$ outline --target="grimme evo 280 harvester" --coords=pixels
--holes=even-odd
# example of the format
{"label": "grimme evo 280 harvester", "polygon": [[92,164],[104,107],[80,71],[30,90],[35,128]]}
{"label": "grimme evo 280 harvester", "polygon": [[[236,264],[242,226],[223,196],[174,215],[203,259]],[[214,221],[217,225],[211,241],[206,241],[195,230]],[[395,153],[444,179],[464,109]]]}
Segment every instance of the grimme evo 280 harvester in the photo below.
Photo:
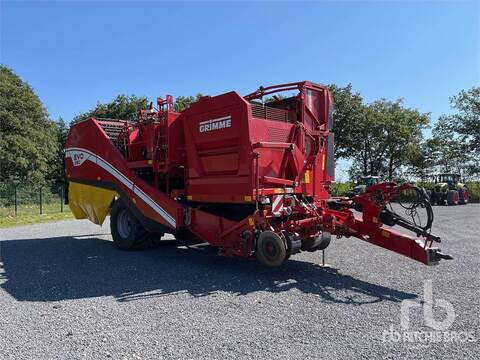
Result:
{"label": "grimme evo 280 harvester", "polygon": [[[256,257],[260,262],[269,266],[280,266],[290,255],[303,251],[323,250],[328,246],[332,235],[339,237],[354,237],[403,255],[428,265],[435,264],[441,259],[452,259],[431,245],[440,238],[430,233],[433,217],[432,210],[423,190],[408,184],[382,183],[369,187],[365,193],[349,198],[332,198],[330,189],[334,176],[334,142],[331,92],[326,86],[305,81],[261,88],[245,97],[233,92],[211,97],[207,95],[180,113],[173,112],[173,98],[157,99],[157,107],[138,111],[136,121],[91,118],[73,125],[69,132],[66,147],[66,172],[69,184],[68,201],[75,218],[87,218],[100,225],[110,211],[113,241],[121,249],[132,249],[157,242],[163,234],[170,233],[189,246],[194,238],[215,247],[225,256]],[[417,193],[416,199],[402,205],[408,215],[401,216],[393,210],[390,202],[406,191]],[[404,227],[416,235],[404,235],[392,229],[393,224]],[[419,209],[427,213],[423,223],[417,221]],[[272,94],[279,92],[293,94],[287,98]],[[265,95],[272,96],[265,102],[261,101]]]}

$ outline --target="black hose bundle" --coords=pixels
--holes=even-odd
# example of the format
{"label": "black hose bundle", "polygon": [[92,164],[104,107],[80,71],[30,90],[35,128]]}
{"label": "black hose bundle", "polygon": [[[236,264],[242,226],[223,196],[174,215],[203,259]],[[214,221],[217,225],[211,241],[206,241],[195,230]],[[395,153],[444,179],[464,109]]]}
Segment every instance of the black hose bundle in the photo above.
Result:
{"label": "black hose bundle", "polygon": [[[395,200],[396,202],[403,211],[405,215],[400,215],[396,213],[398,217],[414,226],[426,231],[432,227],[434,217],[431,205],[427,195],[424,189],[417,186],[413,186],[405,190],[400,193]],[[391,202],[390,205],[390,210],[393,210]]]}
{"label": "black hose bundle", "polygon": [[401,226],[416,233],[418,235],[428,236],[439,242],[439,238],[430,236],[430,230],[432,226],[434,218],[433,211],[427,195],[424,189],[417,186],[411,186],[400,193],[393,201],[388,203],[380,214],[380,218],[383,223],[390,226],[397,225]]}

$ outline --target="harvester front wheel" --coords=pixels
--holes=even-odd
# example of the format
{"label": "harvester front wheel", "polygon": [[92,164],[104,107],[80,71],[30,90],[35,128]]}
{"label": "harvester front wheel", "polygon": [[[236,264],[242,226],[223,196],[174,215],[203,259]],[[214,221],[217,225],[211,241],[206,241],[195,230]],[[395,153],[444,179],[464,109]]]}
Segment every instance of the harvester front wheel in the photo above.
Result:
{"label": "harvester front wheel", "polygon": [[451,206],[456,205],[458,205],[459,201],[459,195],[458,191],[454,190],[449,190],[447,194],[447,204]]}
{"label": "harvester front wheel", "polygon": [[285,260],[287,255],[287,251],[285,243],[280,236],[276,233],[272,231],[263,231],[259,236],[257,242],[256,257],[258,261],[267,266],[272,267],[277,267],[281,265]]}
{"label": "harvester front wheel", "polygon": [[122,200],[116,200],[111,210],[110,227],[114,243],[120,250],[132,250],[141,249],[154,246],[159,242],[161,236],[151,233],[149,233],[121,201]]}

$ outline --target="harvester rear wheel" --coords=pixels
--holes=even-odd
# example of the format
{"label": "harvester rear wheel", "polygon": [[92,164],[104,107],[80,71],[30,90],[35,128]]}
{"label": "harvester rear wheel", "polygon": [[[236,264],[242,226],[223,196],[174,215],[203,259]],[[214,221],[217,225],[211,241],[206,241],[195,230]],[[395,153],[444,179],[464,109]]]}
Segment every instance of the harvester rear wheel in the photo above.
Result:
{"label": "harvester rear wheel", "polygon": [[264,231],[259,235],[257,242],[256,256],[259,262],[267,266],[272,267],[277,267],[281,265],[285,260],[287,256],[287,251],[285,243],[279,235],[272,231]]}
{"label": "harvester rear wheel", "polygon": [[122,202],[121,200],[116,200],[111,210],[110,227],[114,243],[120,250],[134,250],[148,248],[157,245],[160,240],[160,235],[148,232]]}
{"label": "harvester rear wheel", "polygon": [[459,201],[459,195],[458,191],[454,190],[449,190],[447,194],[447,204],[451,206],[456,205],[458,205]]}

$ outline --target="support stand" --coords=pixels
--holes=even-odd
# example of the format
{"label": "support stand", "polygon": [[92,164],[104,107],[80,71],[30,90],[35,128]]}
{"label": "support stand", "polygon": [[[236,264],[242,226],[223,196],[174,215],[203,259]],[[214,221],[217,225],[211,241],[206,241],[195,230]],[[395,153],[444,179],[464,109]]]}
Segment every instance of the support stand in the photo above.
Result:
{"label": "support stand", "polygon": [[322,250],[322,261],[321,265],[319,265],[320,267],[327,268],[331,268],[331,265],[330,265],[326,263],[325,262],[325,250]]}

